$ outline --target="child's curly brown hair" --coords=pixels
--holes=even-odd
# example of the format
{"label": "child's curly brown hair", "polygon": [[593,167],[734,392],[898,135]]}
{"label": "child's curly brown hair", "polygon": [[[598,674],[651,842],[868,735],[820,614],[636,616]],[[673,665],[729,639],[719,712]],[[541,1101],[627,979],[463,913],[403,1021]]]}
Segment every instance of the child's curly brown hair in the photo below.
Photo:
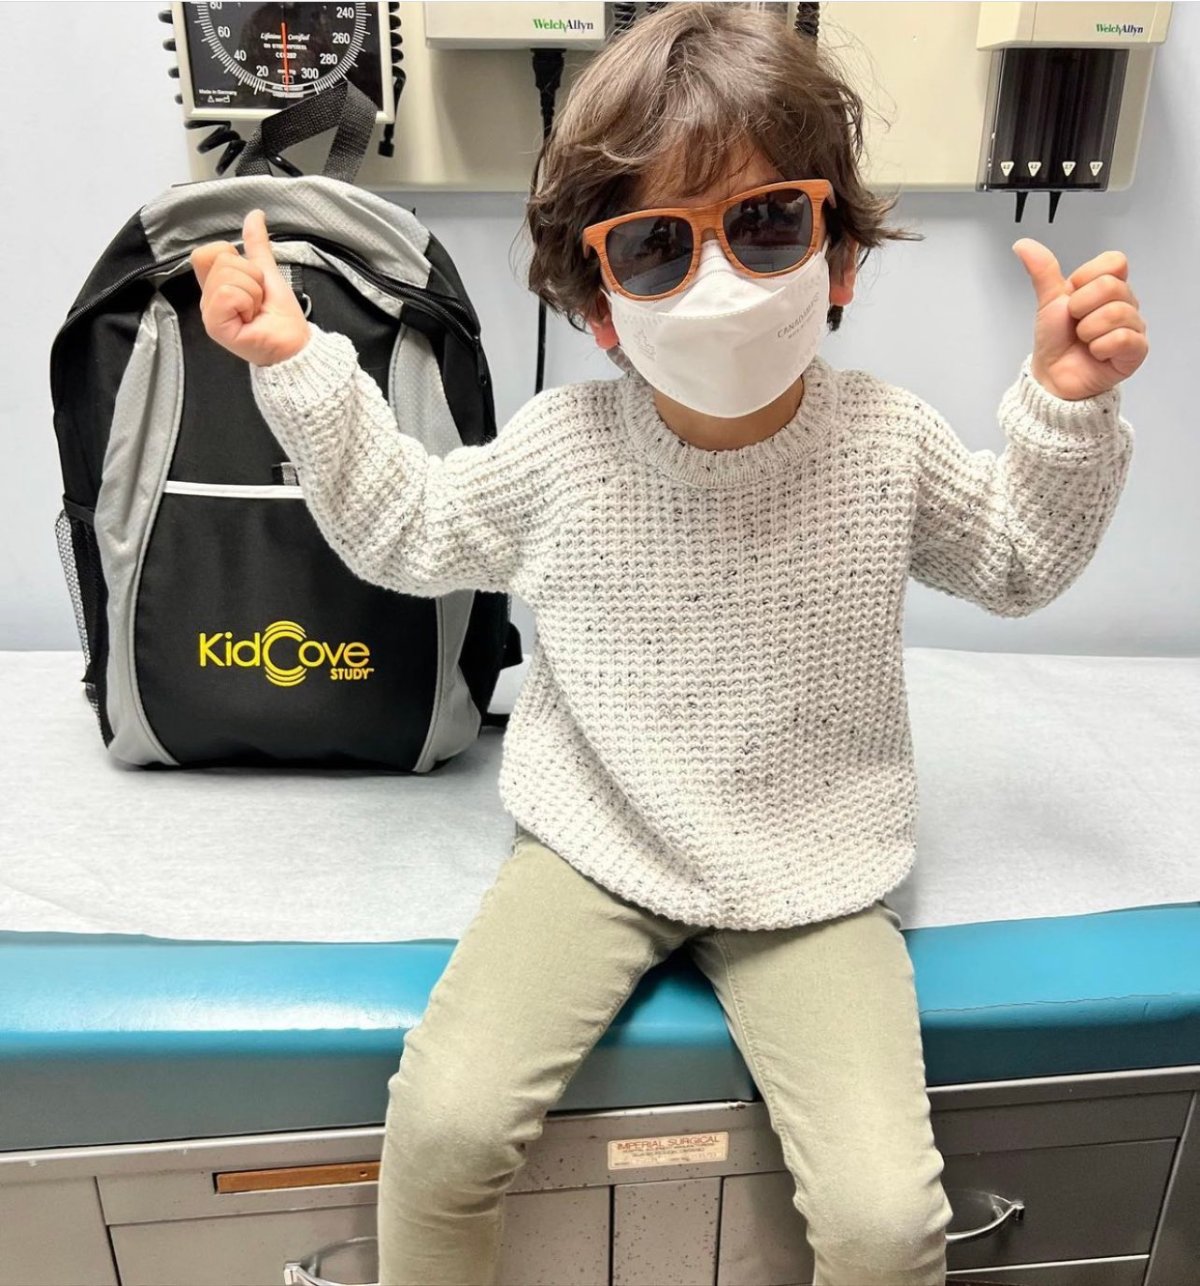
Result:
{"label": "child's curly brown hair", "polygon": [[[831,278],[887,239],[923,240],[921,234],[883,224],[883,218],[897,201],[872,194],[859,177],[864,103],[836,68],[828,51],[766,9],[737,3],[683,2],[657,9],[610,42],[585,65],[571,87],[553,129],[539,151],[525,216],[533,247],[528,287],[577,329],[584,329],[602,285],[597,258],[583,253],[579,236],[586,226],[633,208],[640,178],[669,161],[678,167],[672,190],[681,198],[698,194],[722,177],[735,147],[757,146],[785,178],[823,177],[831,181],[838,205],[825,204]],[[827,319],[831,331],[840,325],[842,306],[830,305]]]}

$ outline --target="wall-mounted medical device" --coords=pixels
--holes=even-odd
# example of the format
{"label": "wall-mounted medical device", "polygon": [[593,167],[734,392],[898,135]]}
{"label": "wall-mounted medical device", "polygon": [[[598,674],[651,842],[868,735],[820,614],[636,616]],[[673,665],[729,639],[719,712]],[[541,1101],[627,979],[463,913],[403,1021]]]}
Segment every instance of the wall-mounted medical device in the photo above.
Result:
{"label": "wall-mounted medical device", "polygon": [[[1154,57],[1166,37],[1173,5],[1146,0],[1115,3],[1061,0],[1011,4],[1008,0],[829,0],[818,5],[762,3],[788,24],[807,10],[806,25],[865,100],[863,177],[876,190],[1013,192],[1019,220],[1029,192],[1047,191],[1051,218],[1063,192],[1100,194],[1129,187],[1135,171]],[[167,15],[174,25],[182,105],[190,127],[220,127],[205,149],[218,146],[242,119],[253,120],[339,75],[348,75],[378,104],[385,141],[395,129],[396,147],[383,144],[363,161],[357,182],[376,191],[445,190],[527,193],[544,129],[550,76],[531,74],[531,52],[544,71],[561,50],[563,92],[597,47],[661,6],[655,3],[606,4],[585,0],[551,0],[536,5],[511,0],[394,0],[387,4],[173,4]],[[324,143],[288,150],[305,171],[320,169]],[[199,150],[192,160],[194,178],[210,177],[213,158]],[[398,103],[387,87],[405,85]]]}
{"label": "wall-mounted medical device", "polygon": [[[216,171],[222,174],[245,144],[236,126],[253,123],[303,98],[317,95],[343,78],[351,82],[377,107],[376,121],[391,125],[403,79],[396,3],[260,3],[217,0],[184,3],[177,0],[158,16],[174,30],[163,46],[177,55],[178,62],[168,73],[179,81],[178,101],[188,128],[214,131],[197,147],[200,154],[224,146]],[[382,154],[389,155],[391,128],[386,131]]]}
{"label": "wall-mounted medical device", "polygon": [[[1029,192],[1050,192],[1049,218],[1052,222],[1062,192],[1108,191],[1118,165],[1121,186],[1128,184],[1144,115],[1151,49],[1165,40],[1170,19],[1170,3],[994,3],[980,5],[977,48],[992,51],[977,188],[983,190],[1016,192],[1016,221],[1020,221]],[[1118,156],[1116,151],[1121,122],[1133,144]],[[1138,75],[1130,76],[1131,58]]]}
{"label": "wall-mounted medical device", "polygon": [[174,29],[185,118],[255,120],[302,97],[313,95],[346,77],[379,106],[378,120],[393,120],[391,51],[385,38],[388,5],[372,3],[173,3],[171,14]]}
{"label": "wall-mounted medical device", "polygon": [[[543,140],[550,134],[568,50],[593,50],[603,45],[611,33],[609,4],[587,0],[571,0],[567,3],[525,3],[518,0],[490,3],[473,0],[445,0],[423,4],[426,42],[430,49],[532,51],[532,77],[541,110]],[[535,380],[535,393],[543,389],[545,369],[547,309],[544,301],[539,301]],[[621,15],[625,26],[635,16],[630,13]]]}

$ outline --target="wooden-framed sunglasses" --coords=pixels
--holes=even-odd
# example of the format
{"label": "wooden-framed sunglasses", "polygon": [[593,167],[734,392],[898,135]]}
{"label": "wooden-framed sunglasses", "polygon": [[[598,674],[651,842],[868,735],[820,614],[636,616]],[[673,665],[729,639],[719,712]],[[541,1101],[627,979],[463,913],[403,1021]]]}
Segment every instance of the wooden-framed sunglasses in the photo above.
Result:
{"label": "wooden-framed sunglasses", "polygon": [[581,235],[583,253],[595,252],[608,288],[634,300],[662,299],[685,289],[695,277],[699,264],[704,231],[712,229],[725,255],[736,268],[756,276],[770,277],[799,268],[824,244],[824,202],[837,206],[831,182],[822,178],[764,184],[700,208],[656,208],[631,212],[587,226]]}

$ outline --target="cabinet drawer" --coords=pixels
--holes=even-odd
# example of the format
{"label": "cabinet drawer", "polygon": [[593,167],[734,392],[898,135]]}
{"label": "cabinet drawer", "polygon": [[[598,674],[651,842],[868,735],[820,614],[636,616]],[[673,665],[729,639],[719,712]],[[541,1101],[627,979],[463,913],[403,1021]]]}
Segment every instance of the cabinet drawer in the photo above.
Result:
{"label": "cabinet drawer", "polygon": [[716,1286],[790,1286],[812,1282],[814,1261],[806,1240],[806,1222],[791,1202],[796,1183],[788,1170],[726,1177],[723,1186]]}
{"label": "cabinet drawer", "polygon": [[954,1234],[980,1222],[978,1214],[970,1215],[967,1203],[972,1194],[989,1193],[1025,1203],[1023,1219],[1007,1221],[989,1237],[949,1246],[948,1269],[1091,1259],[1148,1254],[1165,1195],[1177,1140],[1158,1140],[948,1156],[942,1181],[956,1214],[949,1231]]}
{"label": "cabinet drawer", "polygon": [[[949,1155],[941,1180],[955,1213],[950,1235],[981,1224],[978,1194],[993,1194],[1025,1203],[1023,1219],[1008,1221],[987,1237],[948,1246],[948,1271],[996,1268],[1006,1265],[1148,1255],[1166,1188],[1177,1141],[1163,1140]],[[779,1286],[810,1281],[813,1265],[803,1218],[792,1204],[794,1181],[787,1171],[728,1177],[723,1189],[718,1286]],[[1115,1280],[1123,1282],[1129,1269],[1122,1265]],[[1102,1281],[1098,1267],[1087,1283]]]}
{"label": "cabinet drawer", "polygon": [[718,1177],[696,1179],[653,1181],[616,1185],[613,1190],[612,1286],[712,1286],[719,1224],[722,1180]]}
{"label": "cabinet drawer", "polygon": [[[376,1236],[376,1211],[372,1204],[115,1226],[110,1230],[122,1286],[269,1286],[283,1281],[283,1264],[304,1259],[321,1247],[352,1238]],[[609,1248],[609,1198],[607,1190],[600,1188],[508,1195],[498,1286],[607,1286]],[[375,1245],[368,1244],[340,1258],[338,1270],[347,1282],[377,1282]]]}
{"label": "cabinet drawer", "polygon": [[1119,1259],[1079,1261],[1075,1263],[1034,1265],[993,1270],[966,1270],[961,1274],[949,1272],[946,1286],[1012,1286],[1142,1286],[1148,1262],[1148,1256],[1136,1256]]}
{"label": "cabinet drawer", "polygon": [[[109,1229],[122,1286],[265,1286],[283,1281],[283,1265],[289,1261],[302,1259],[320,1247],[350,1238],[375,1235],[375,1211],[367,1205],[115,1226]],[[374,1256],[362,1256],[364,1272],[347,1280],[373,1281]],[[341,1260],[339,1270],[348,1266]]]}

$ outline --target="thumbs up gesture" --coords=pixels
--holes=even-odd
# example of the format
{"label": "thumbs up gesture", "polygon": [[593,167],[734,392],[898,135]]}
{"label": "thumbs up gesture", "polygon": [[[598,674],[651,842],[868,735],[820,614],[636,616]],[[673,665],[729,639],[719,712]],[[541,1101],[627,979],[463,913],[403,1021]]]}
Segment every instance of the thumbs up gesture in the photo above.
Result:
{"label": "thumbs up gesture", "polygon": [[243,229],[244,255],[229,241],[217,241],[198,246],[189,258],[202,290],[200,307],[205,328],[210,337],[229,351],[255,365],[272,365],[293,355],[306,345],[311,330],[296,295],[278,267],[268,237],[265,214],[261,209],[254,209],[245,217]]}
{"label": "thumbs up gesture", "polygon": [[1139,368],[1148,353],[1147,328],[1128,283],[1128,263],[1123,253],[1107,250],[1076,269],[1068,279],[1062,276],[1057,258],[1046,246],[1030,238],[1021,238],[1012,246],[1031,277],[1037,300],[1031,368],[1035,378],[1050,393],[1067,400],[1078,400],[1107,391]]}

